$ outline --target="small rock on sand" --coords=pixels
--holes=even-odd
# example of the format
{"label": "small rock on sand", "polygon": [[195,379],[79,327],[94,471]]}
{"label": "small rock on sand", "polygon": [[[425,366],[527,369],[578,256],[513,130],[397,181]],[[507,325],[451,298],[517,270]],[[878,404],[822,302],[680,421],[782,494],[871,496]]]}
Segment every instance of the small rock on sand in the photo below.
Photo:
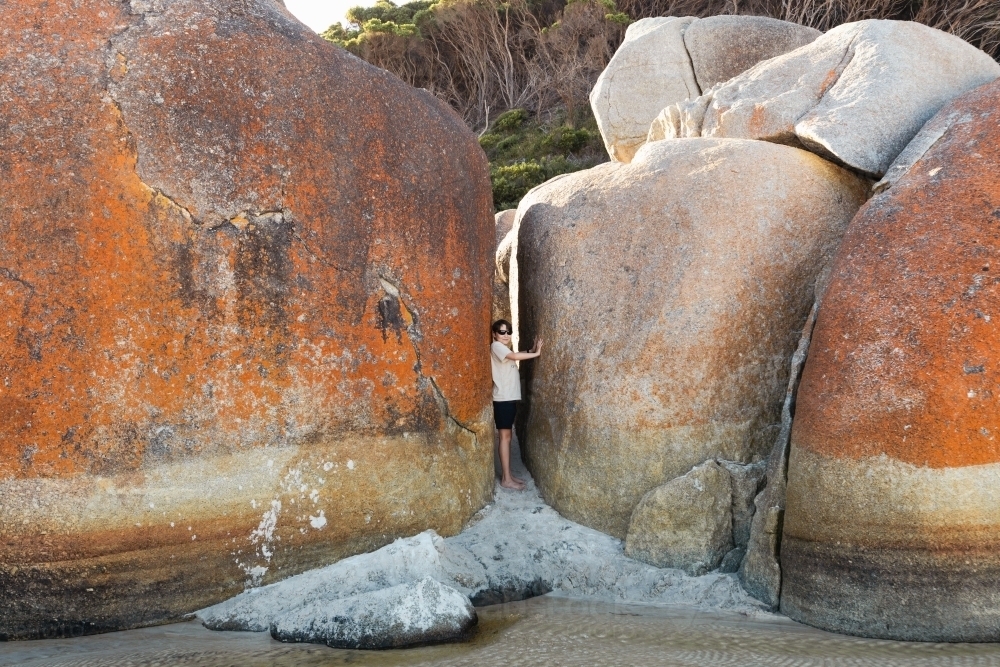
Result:
{"label": "small rock on sand", "polygon": [[648,492],[633,511],[625,544],[625,555],[659,567],[679,568],[695,576],[704,574],[718,566],[726,554],[733,548],[731,504],[732,500],[732,485],[730,476],[724,468],[713,460],[698,466],[685,475],[672,480]]}
{"label": "small rock on sand", "polygon": [[275,620],[270,627],[271,636],[281,641],[320,643],[336,648],[361,649],[387,649],[457,639],[477,623],[478,617],[469,599],[461,593],[426,576],[420,581],[340,599],[305,605]]}

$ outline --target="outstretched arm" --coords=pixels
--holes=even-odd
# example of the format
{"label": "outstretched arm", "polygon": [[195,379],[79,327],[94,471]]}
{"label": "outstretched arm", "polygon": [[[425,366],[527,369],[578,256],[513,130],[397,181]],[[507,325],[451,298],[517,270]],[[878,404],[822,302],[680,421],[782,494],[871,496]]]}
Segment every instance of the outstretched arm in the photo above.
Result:
{"label": "outstretched arm", "polygon": [[505,359],[517,361],[531,359],[540,356],[543,341],[539,338],[536,337],[534,345],[529,352],[511,352],[506,355]]}

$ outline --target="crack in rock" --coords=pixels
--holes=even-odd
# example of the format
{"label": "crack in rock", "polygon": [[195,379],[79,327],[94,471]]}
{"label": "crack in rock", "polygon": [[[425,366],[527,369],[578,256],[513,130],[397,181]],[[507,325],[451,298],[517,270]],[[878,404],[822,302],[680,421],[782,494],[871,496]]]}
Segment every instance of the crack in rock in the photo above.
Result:
{"label": "crack in rock", "polygon": [[[478,436],[475,431],[452,415],[443,392],[432,376],[424,374],[420,350],[417,344],[423,337],[420,331],[418,316],[414,312],[405,302],[400,287],[383,276],[379,276],[379,280],[382,288],[387,295],[380,304],[389,298],[398,305],[402,323],[406,325],[407,338],[416,358],[414,369],[418,377],[418,383],[428,383],[433,390],[436,400],[443,416],[478,440]],[[401,333],[397,331],[397,337],[401,338]],[[390,318],[383,314],[385,320]]]}

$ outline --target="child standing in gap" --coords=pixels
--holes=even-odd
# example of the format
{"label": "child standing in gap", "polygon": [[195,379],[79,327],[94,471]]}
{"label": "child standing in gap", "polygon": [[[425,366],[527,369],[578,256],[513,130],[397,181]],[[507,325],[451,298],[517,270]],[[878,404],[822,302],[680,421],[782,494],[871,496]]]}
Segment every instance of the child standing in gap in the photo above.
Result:
{"label": "child standing in gap", "polygon": [[516,402],[521,399],[520,379],[517,361],[535,358],[540,355],[543,340],[536,338],[532,349],[528,352],[513,352],[510,347],[512,326],[505,318],[493,322],[492,329],[491,359],[492,365],[494,417],[499,434],[498,447],[502,470],[501,486],[510,489],[521,490],[525,488],[524,482],[510,474],[510,448],[512,437],[512,430],[516,412]]}

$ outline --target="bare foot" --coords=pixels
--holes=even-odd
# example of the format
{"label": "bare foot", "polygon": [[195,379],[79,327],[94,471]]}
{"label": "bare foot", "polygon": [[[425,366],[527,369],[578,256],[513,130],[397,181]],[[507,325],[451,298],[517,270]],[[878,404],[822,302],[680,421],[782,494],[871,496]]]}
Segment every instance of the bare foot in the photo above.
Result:
{"label": "bare foot", "polygon": [[501,480],[500,487],[516,490],[521,490],[525,489],[525,483],[521,480],[517,478],[512,476],[509,480]]}

